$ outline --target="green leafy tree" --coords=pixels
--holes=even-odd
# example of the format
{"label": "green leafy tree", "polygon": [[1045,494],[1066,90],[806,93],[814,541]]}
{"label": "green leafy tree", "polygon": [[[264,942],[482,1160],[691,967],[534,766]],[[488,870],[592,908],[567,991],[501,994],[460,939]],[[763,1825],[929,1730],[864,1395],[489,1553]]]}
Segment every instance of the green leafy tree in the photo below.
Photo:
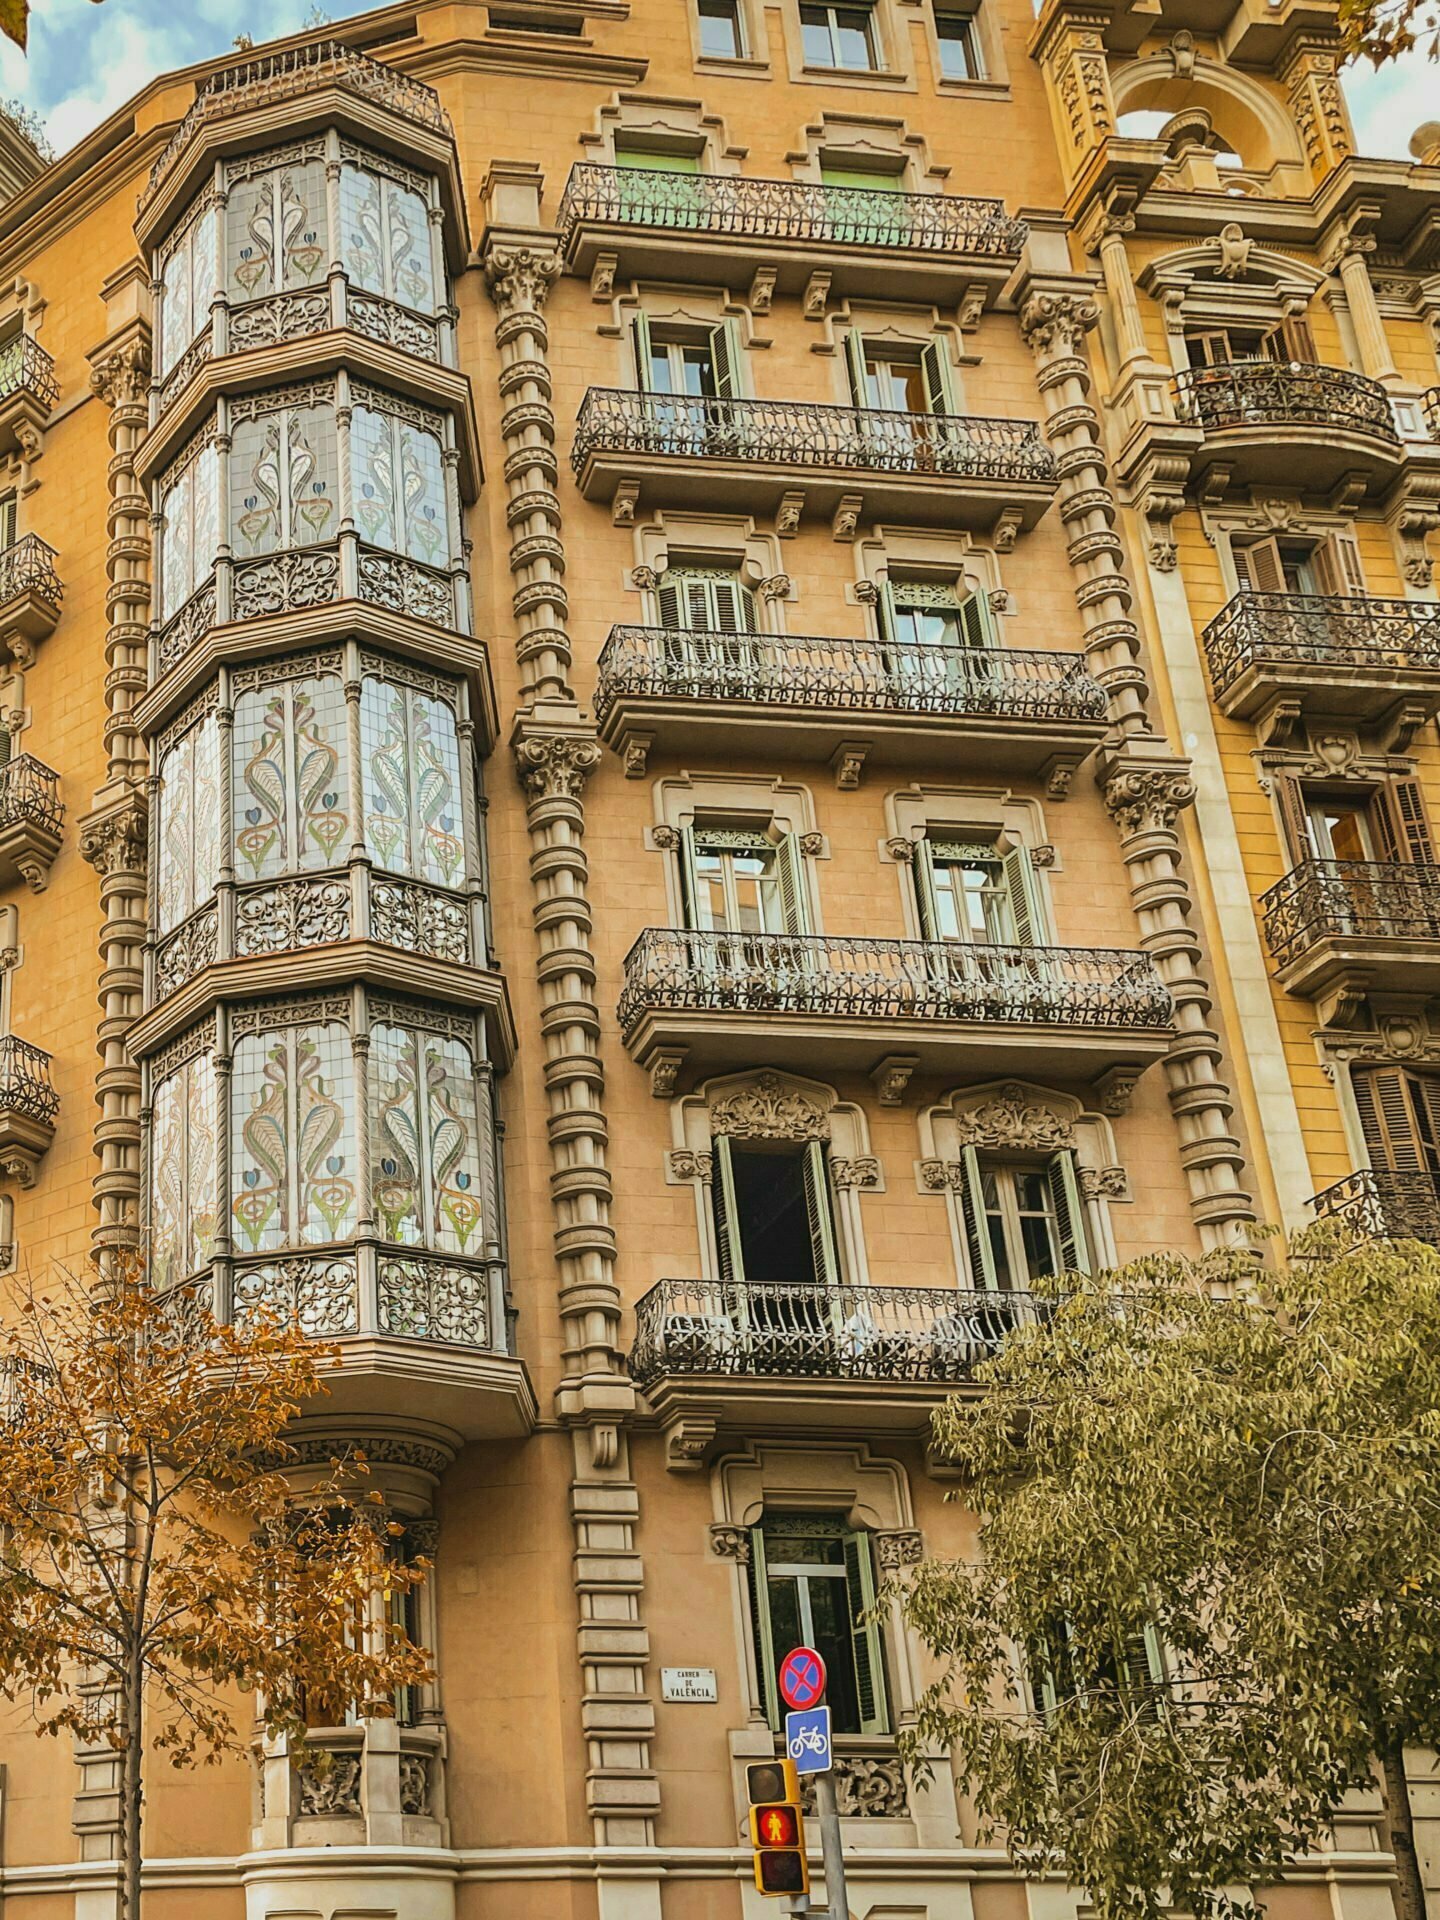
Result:
{"label": "green leafy tree", "polygon": [[1353,1247],[1316,1231],[1294,1244],[1285,1271],[1263,1277],[1246,1253],[1151,1258],[1104,1277],[1078,1277],[979,1371],[983,1393],[949,1402],[937,1418],[937,1441],[960,1467],[963,1497],[982,1515],[974,1561],[925,1563],[901,1592],[906,1615],[938,1661],[908,1751],[951,1746],[985,1832],[1003,1835],[1023,1870],[1060,1872],[1089,1891],[1103,1920],[1156,1920],[1171,1907],[1209,1917],[1241,1909],[1323,1837],[1346,1791],[1381,1780],[1399,1920],[1425,1920],[1404,1750],[1440,1746],[1440,1252],[1412,1242]]}
{"label": "green leafy tree", "polygon": [[1377,67],[1412,50],[1421,49],[1433,60],[1440,59],[1440,13],[1433,0],[1340,0],[1339,18],[1348,54],[1368,57]]}
{"label": "green leafy tree", "polygon": [[199,1298],[176,1292],[157,1302],[139,1266],[120,1263],[95,1293],[63,1273],[43,1288],[21,1281],[0,1331],[0,1696],[32,1708],[38,1731],[112,1749],[119,1759],[121,1818],[118,1840],[120,1920],[139,1920],[144,1782],[155,1753],[181,1768],[245,1746],[232,1709],[257,1697],[265,1731],[303,1741],[306,1694],[357,1703],[370,1715],[389,1715],[395,1690],[429,1678],[429,1657],[405,1638],[390,1596],[424,1578],[424,1564],[397,1566],[380,1495],[356,1490],[363,1460],[339,1460],[297,1501],[285,1477],[287,1426],[324,1388],[323,1374],[337,1357],[292,1325],[259,1316],[239,1327],[217,1324]]}

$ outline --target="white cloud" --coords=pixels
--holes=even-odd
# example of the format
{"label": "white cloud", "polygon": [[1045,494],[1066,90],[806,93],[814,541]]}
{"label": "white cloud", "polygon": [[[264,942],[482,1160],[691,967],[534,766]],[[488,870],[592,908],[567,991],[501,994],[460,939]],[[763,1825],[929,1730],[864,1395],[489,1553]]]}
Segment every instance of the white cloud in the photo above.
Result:
{"label": "white cloud", "polygon": [[1420,124],[1440,118],[1440,65],[1419,52],[1414,52],[1376,71],[1365,61],[1351,68],[1345,76],[1345,88],[1361,152],[1371,157],[1409,159],[1409,140]]}

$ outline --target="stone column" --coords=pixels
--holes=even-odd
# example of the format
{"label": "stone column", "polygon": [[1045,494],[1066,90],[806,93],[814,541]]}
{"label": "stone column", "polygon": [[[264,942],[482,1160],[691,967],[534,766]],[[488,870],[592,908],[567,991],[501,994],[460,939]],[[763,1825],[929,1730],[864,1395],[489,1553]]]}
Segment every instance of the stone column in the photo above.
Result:
{"label": "stone column", "polygon": [[1122,372],[1138,361],[1149,358],[1140,309],[1131,272],[1124,235],[1135,230],[1134,215],[1106,215],[1099,239],[1098,252],[1113,321]]}
{"label": "stone column", "polygon": [[[584,788],[602,756],[592,721],[582,715],[569,681],[571,656],[545,303],[562,267],[556,237],[535,226],[491,226],[481,247],[485,275],[495,306],[517,654],[521,684],[511,740],[527,805],[547,1112],[556,1269],[566,1368],[557,1395],[557,1414],[572,1431],[576,1459],[572,1497],[584,1726],[588,1745],[587,1798],[598,1845],[652,1845],[660,1795],[648,1748],[655,1714],[646,1692],[648,1640],[641,1616],[643,1566],[634,1544],[640,1500],[630,1470],[626,1424],[635,1404],[622,1353],[599,1017],[585,846]],[[538,217],[540,180],[529,169],[496,167],[487,186],[491,213]]]}
{"label": "stone column", "polygon": [[148,286],[138,261],[104,289],[112,313],[119,307],[123,323],[91,357],[91,388],[110,409],[110,444],[105,661],[107,778],[79,827],[80,852],[99,872],[103,922],[99,938],[101,1019],[96,1033],[101,1064],[95,1081],[100,1114],[93,1136],[100,1169],[92,1184],[99,1219],[91,1243],[101,1258],[139,1246],[141,1080],[126,1046],[126,1032],[142,1010],[146,918],[147,752],[132,713],[147,685],[151,528],[148,504],[136,481],[133,457],[147,429],[151,339],[145,309]]}
{"label": "stone column", "polygon": [[1401,378],[1394,362],[1366,260],[1377,246],[1374,235],[1364,232],[1352,220],[1332,238],[1326,263],[1341,279],[1361,361],[1361,371],[1369,377],[1381,382],[1396,382]]}
{"label": "stone column", "polygon": [[[1195,798],[1188,764],[1154,731],[1121,545],[1083,340],[1099,315],[1089,284],[1068,277],[1050,285],[1030,274],[1022,286],[1018,303],[1021,331],[1035,353],[1048,442],[1055,452],[1060,479],[1059,511],[1065,526],[1088,663],[1108,692],[1111,728],[1097,771],[1107,809],[1119,829],[1143,946],[1151,953],[1176,1005],[1176,1034],[1165,1061],[1168,1096],[1177,1122],[1193,1217],[1205,1246],[1232,1241],[1241,1224],[1255,1217],[1251,1199],[1241,1185],[1244,1155],[1231,1130],[1232,1100],[1220,1074],[1222,1047],[1210,1024],[1211,992],[1201,972],[1202,957],[1176,824],[1179,812]],[[1126,1089],[1117,1083],[1108,1104],[1118,1111]]]}

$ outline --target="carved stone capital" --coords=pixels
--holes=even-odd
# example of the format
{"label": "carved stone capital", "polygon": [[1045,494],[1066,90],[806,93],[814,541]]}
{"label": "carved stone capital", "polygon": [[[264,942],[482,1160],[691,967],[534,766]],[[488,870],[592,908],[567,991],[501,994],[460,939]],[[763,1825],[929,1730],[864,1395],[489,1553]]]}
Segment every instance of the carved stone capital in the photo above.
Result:
{"label": "carved stone capital", "polygon": [[103,876],[126,874],[144,876],[147,862],[148,810],[143,795],[136,791],[121,801],[88,816],[79,822],[79,846],[82,857]]}
{"label": "carved stone capital", "polygon": [[579,799],[587,779],[599,763],[601,754],[598,742],[587,735],[558,734],[526,734],[516,742],[516,755],[520,779],[527,793],[534,799]]}
{"label": "carved stone capital", "polygon": [[562,263],[558,250],[531,246],[502,244],[491,249],[484,262],[486,284],[495,303],[504,312],[539,311],[544,307],[551,287],[561,274]]}
{"label": "carved stone capital", "polygon": [[856,1156],[852,1157],[834,1156],[829,1161],[830,1180],[836,1189],[872,1189],[879,1187],[881,1175],[880,1160],[874,1156]]}
{"label": "carved stone capital", "polygon": [[710,1152],[687,1149],[678,1149],[670,1151],[667,1157],[669,1174],[672,1180],[683,1182],[698,1180],[707,1184],[713,1179],[714,1155]]}
{"label": "carved stone capital", "polygon": [[1076,291],[1032,293],[1020,308],[1019,323],[1022,336],[1040,358],[1067,357],[1078,353],[1085,334],[1098,323],[1099,307],[1093,295]]}
{"label": "carved stone capital", "polygon": [[147,397],[151,375],[151,354],[148,340],[136,338],[122,344],[93,364],[90,376],[90,385],[93,392],[112,408],[139,404]]}
{"label": "carved stone capital", "polygon": [[1195,800],[1196,788],[1186,765],[1122,766],[1110,774],[1103,787],[1104,803],[1124,837],[1129,837],[1144,831],[1173,831],[1179,812]]}
{"label": "carved stone capital", "polygon": [[711,1134],[743,1139],[777,1139],[795,1141],[828,1140],[830,1136],[830,1115],[816,1102],[769,1070],[710,1104]]}
{"label": "carved stone capital", "polygon": [[725,1523],[714,1523],[709,1526],[709,1535],[712,1554],[717,1557],[732,1560],[741,1565],[749,1565],[751,1558],[751,1539],[750,1530],[743,1526]]}
{"label": "carved stone capital", "polygon": [[1104,1168],[1082,1167],[1078,1169],[1078,1182],[1082,1195],[1087,1199],[1129,1200],[1130,1194],[1126,1168],[1117,1165]]}
{"label": "carved stone capital", "polygon": [[1020,1083],[1007,1083],[988,1099],[955,1115],[956,1133],[961,1143],[978,1147],[1040,1151],[1056,1151],[1070,1148],[1074,1143],[1073,1126]]}
{"label": "carved stone capital", "polygon": [[897,1571],[906,1566],[918,1564],[924,1557],[923,1533],[916,1529],[897,1529],[876,1532],[873,1536],[877,1563],[883,1572]]}

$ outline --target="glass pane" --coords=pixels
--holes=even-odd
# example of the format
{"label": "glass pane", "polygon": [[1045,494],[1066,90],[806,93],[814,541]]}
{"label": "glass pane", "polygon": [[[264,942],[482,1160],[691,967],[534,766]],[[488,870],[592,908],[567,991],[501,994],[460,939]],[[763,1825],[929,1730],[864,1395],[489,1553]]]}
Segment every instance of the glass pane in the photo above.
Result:
{"label": "glass pane", "polygon": [[708,348],[696,347],[685,347],[681,353],[683,376],[683,392],[694,397],[712,397],[715,391],[711,358]]}
{"label": "glass pane", "polygon": [[801,16],[804,58],[807,65],[828,66],[834,64],[830,36],[828,10],[822,7],[805,6],[801,8]]}
{"label": "glass pane", "polygon": [[697,888],[698,896],[696,904],[700,930],[729,930],[727,921],[724,882],[724,863],[721,855],[698,852],[696,858]]}
{"label": "glass pane", "polygon": [[772,1571],[786,1567],[831,1565],[843,1571],[845,1563],[844,1543],[833,1527],[809,1532],[803,1530],[803,1522],[778,1525],[767,1519],[765,1526],[767,1564]]}
{"label": "glass pane", "polygon": [[677,390],[672,375],[670,353],[664,346],[656,346],[651,349],[649,387],[652,392],[661,393],[671,393]]}
{"label": "glass pane", "polygon": [[942,76],[949,78],[967,79],[979,77],[974,57],[972,24],[968,19],[956,16],[942,16],[937,18],[936,25]]}
{"label": "glass pane", "polygon": [[757,932],[771,930],[775,890],[772,858],[756,854],[734,857],[733,867],[738,926],[740,931]]}
{"label": "glass pane", "polygon": [[852,70],[870,69],[873,65],[871,25],[869,13],[862,10],[845,10],[835,13],[835,34],[839,65]]}
{"label": "glass pane", "polygon": [[[792,1647],[803,1643],[797,1581],[793,1576],[775,1577],[772,1573],[767,1582],[773,1645],[777,1666]],[[778,1679],[772,1675],[772,1694],[778,1699]]]}
{"label": "glass pane", "polygon": [[1033,1215],[1022,1215],[1020,1223],[1022,1243],[1028,1278],[1032,1280],[1057,1273],[1060,1265],[1051,1221]]}
{"label": "glass pane", "polygon": [[699,0],[700,41],[702,53],[717,57],[739,57],[742,52],[738,15],[738,0]]}
{"label": "glass pane", "polygon": [[1348,808],[1336,809],[1326,808],[1324,816],[1325,831],[1332,857],[1341,860],[1368,860],[1371,856],[1363,818],[1358,810]]}
{"label": "glass pane", "polygon": [[843,1578],[811,1576],[807,1581],[812,1618],[813,1643],[825,1661],[827,1673],[826,1699],[831,1708],[833,1730],[838,1733],[859,1733],[860,1722],[847,1582]]}

